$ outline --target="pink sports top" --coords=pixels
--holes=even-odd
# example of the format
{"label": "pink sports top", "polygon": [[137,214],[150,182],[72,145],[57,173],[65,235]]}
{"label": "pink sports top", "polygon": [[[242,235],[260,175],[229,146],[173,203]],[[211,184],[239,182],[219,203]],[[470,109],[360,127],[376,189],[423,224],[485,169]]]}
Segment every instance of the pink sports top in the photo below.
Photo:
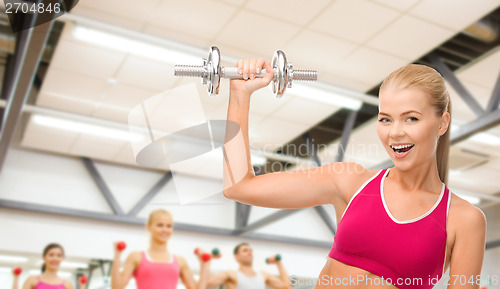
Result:
{"label": "pink sports top", "polygon": [[402,289],[431,289],[443,275],[445,261],[447,236],[446,227],[450,196],[448,188],[443,184],[439,199],[430,210],[423,215],[412,220],[399,221],[392,216],[385,202],[383,190],[384,180],[388,172],[388,168],[379,172],[363,184],[353,196],[348,204],[340,221],[329,256],[334,259],[348,265],[360,268],[383,278],[388,283]]}
{"label": "pink sports top", "polygon": [[168,263],[161,263],[152,261],[149,257],[146,252],[141,252],[141,261],[138,267],[134,272],[134,276],[136,283],[138,289],[176,289],[180,273],[180,268],[174,255],[172,255],[172,260]]}
{"label": "pink sports top", "polygon": [[49,284],[42,281],[41,280],[39,276],[36,278],[38,279],[38,283],[35,285],[33,289],[66,289],[65,285],[64,284],[64,280],[62,283],[58,284]]}

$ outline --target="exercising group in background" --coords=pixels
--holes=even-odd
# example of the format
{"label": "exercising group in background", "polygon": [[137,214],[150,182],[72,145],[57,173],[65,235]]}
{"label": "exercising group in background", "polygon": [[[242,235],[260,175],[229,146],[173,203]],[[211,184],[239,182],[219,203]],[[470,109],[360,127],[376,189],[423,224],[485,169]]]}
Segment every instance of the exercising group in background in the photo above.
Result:
{"label": "exercising group in background", "polygon": [[[180,279],[187,289],[204,289],[208,287],[218,287],[224,284],[227,289],[265,289],[266,285],[275,289],[286,289],[291,288],[289,276],[282,263],[280,254],[266,259],[267,264],[275,264],[279,271],[279,278],[264,271],[260,272],[253,270],[253,251],[249,244],[243,242],[234,248],[234,256],[239,265],[238,270],[229,270],[210,275],[209,266],[212,259],[221,257],[218,248],[209,253],[200,248],[196,248],[194,252],[198,259],[200,268],[199,280],[195,280],[186,259],[169,251],[168,242],[173,232],[173,219],[171,214],[163,209],[158,209],[151,212],[147,221],[146,227],[150,235],[150,242],[148,250],[131,252],[126,259],[121,270],[121,255],[126,247],[125,242],[115,242],[114,247],[114,257],[111,268],[111,289],[125,289],[133,276],[138,289],[175,289]],[[58,276],[58,270],[65,256],[63,246],[53,243],[46,246],[43,252],[43,262],[41,275],[29,276],[24,283],[22,289],[74,289],[73,283]],[[14,278],[13,289],[19,289],[19,276],[23,270],[18,267],[13,270]],[[78,279],[77,289],[84,289],[88,280],[84,275]]]}

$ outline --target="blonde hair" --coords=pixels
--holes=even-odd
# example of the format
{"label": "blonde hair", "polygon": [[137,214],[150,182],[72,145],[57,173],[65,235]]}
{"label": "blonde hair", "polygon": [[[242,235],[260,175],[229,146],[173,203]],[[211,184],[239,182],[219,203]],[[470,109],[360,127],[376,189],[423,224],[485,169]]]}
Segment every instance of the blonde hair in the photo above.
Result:
{"label": "blonde hair", "polygon": [[446,88],[445,82],[442,76],[434,69],[425,65],[411,64],[400,68],[393,72],[385,79],[380,88],[380,92],[389,87],[396,89],[417,88],[421,89],[429,95],[431,105],[436,108],[437,115],[441,116],[447,111],[450,115],[450,122],[447,130],[443,135],[439,137],[436,152],[436,157],[439,176],[442,182],[447,185],[448,177],[448,163],[450,143],[451,113],[451,102],[449,93]]}
{"label": "blonde hair", "polygon": [[148,217],[147,224],[147,225],[151,225],[155,217],[160,214],[164,214],[168,215],[173,221],[172,214],[170,212],[164,209],[158,209],[151,211]]}

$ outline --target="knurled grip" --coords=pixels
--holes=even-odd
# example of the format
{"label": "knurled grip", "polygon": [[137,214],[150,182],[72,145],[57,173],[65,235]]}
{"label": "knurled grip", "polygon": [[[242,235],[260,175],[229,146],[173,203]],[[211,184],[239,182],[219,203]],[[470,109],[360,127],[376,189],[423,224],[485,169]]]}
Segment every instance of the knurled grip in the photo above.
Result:
{"label": "knurled grip", "polygon": [[205,68],[204,66],[188,65],[175,65],[174,68],[174,74],[175,76],[188,77],[201,77],[201,78],[205,77],[206,73],[207,73]]}
{"label": "knurled grip", "polygon": [[316,81],[317,79],[317,71],[311,70],[293,70],[292,73],[291,79],[295,80],[304,81]]}

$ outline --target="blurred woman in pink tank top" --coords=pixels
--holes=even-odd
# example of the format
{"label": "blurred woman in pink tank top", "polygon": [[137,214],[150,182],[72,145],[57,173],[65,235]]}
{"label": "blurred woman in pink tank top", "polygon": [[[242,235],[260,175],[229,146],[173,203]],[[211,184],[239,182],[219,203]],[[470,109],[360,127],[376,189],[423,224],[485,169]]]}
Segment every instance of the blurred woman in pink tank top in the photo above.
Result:
{"label": "blurred woman in pink tank top", "polygon": [[150,234],[150,245],[148,250],[144,251],[135,251],[129,254],[120,273],[120,261],[121,251],[115,247],[115,252],[114,259],[111,271],[111,289],[125,289],[131,278],[134,277],[138,289],[173,289],[177,288],[179,278],[187,289],[205,289],[207,282],[209,271],[209,262],[202,262],[200,256],[204,253],[201,249],[198,253],[198,258],[200,262],[200,280],[196,282],[190,269],[186,261],[183,257],[172,254],[168,249],[167,244],[172,234],[173,226],[173,220],[171,215],[168,211],[161,209],[157,209],[150,213],[146,227]]}
{"label": "blurred woman in pink tank top", "polygon": [[[64,250],[62,246],[56,243],[51,243],[46,246],[43,251],[43,258],[44,262],[41,269],[42,273],[41,275],[35,275],[28,277],[23,286],[22,289],[73,289],[74,287],[72,283],[68,280],[62,279],[57,275],[60,265],[64,258]],[[80,289],[84,288],[84,284],[79,284]]]}

